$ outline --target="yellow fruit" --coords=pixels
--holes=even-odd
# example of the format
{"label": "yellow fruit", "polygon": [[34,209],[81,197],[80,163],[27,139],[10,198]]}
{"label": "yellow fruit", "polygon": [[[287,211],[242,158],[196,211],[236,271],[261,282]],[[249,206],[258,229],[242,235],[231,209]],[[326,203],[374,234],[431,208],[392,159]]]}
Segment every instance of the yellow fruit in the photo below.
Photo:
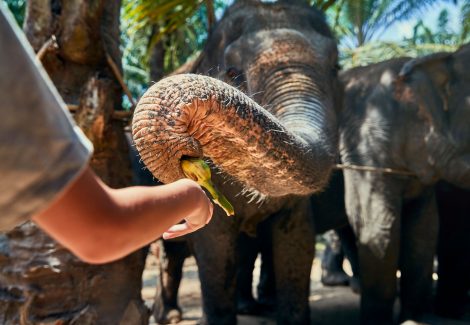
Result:
{"label": "yellow fruit", "polygon": [[197,182],[201,186],[205,188],[211,195],[214,202],[218,205],[225,211],[228,216],[234,215],[234,208],[224,195],[215,187],[211,180],[211,172],[209,166],[202,159],[196,158],[186,158],[181,160],[181,166],[184,173],[187,177]]}

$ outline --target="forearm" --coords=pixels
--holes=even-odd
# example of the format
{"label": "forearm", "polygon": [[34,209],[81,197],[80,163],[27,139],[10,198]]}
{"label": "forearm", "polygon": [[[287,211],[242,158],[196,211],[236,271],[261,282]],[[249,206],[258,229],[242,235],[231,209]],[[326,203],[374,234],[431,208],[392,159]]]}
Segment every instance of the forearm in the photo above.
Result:
{"label": "forearm", "polygon": [[115,190],[109,188],[100,181],[90,170],[86,170],[63,194],[44,211],[33,217],[34,221],[54,238],[82,259],[91,263],[104,263],[120,258],[149,243],[157,238],[172,225],[179,222],[192,213],[197,213],[193,208],[198,206],[196,191],[201,191],[198,187],[191,184],[189,180],[181,180],[177,182],[159,187],[137,187]]}
{"label": "forearm", "polygon": [[124,247],[129,246],[126,250],[131,251],[153,241],[161,235],[172,226],[178,223],[188,216],[196,214],[204,213],[194,208],[202,205],[201,198],[205,198],[199,192],[203,192],[201,188],[194,182],[187,179],[183,179],[170,184],[153,187],[133,187],[115,190],[113,196],[118,202],[119,207],[118,210],[123,211],[124,215],[119,218],[119,222],[125,229],[123,236],[126,240],[121,243],[117,243],[117,246]]}

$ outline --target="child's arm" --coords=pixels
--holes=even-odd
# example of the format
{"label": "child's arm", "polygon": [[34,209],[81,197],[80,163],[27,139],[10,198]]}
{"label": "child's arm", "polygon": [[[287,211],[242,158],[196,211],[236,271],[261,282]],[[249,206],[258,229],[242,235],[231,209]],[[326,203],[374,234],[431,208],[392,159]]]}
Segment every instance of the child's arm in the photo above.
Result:
{"label": "child's arm", "polygon": [[[171,238],[186,234],[201,228],[209,222],[212,215],[213,207],[206,195],[196,182],[188,179],[183,179],[170,184],[153,187],[132,187],[121,189],[112,189],[108,187],[88,168],[53,202],[45,210],[34,216],[33,220],[44,230],[79,257],[88,263],[103,263],[118,259],[151,242],[163,234],[164,238]],[[184,224],[174,225],[183,220],[187,220]]]}

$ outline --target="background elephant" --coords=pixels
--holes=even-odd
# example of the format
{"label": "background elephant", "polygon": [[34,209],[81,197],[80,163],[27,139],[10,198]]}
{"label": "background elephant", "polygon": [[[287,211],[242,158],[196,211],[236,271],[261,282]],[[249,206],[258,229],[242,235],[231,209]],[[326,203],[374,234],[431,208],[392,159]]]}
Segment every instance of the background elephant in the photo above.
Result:
{"label": "background elephant", "polygon": [[[325,249],[322,257],[321,264],[322,273],[321,276],[321,283],[325,286],[350,286],[354,293],[360,293],[360,287],[358,278],[359,274],[358,270],[357,251],[355,240],[356,240],[355,236],[349,224],[337,229],[328,231],[324,236],[325,244]],[[346,257],[351,266],[352,276],[350,276],[344,271],[343,264]]]}
{"label": "background elephant", "polygon": [[308,195],[323,188],[327,182],[336,155],[337,133],[335,104],[340,104],[339,98],[332,96],[340,93],[336,77],[337,57],[336,45],[322,14],[303,3],[296,4],[291,1],[272,3],[241,1],[229,8],[213,32],[195,70],[241,86],[251,97],[217,80],[195,75],[183,75],[161,81],[144,95],[136,109],[133,121],[134,140],[141,156],[147,166],[158,179],[167,182],[183,177],[179,161],[183,156],[208,157],[221,172],[214,175],[214,181],[231,200],[236,210],[236,217],[230,218],[217,209],[210,224],[202,230],[188,236],[198,264],[203,300],[204,322],[212,324],[232,324],[236,323],[235,302],[236,241],[239,230],[253,232],[258,222],[269,217],[272,226],[273,256],[278,302],[278,322],[282,324],[306,324],[309,318],[308,298],[310,269],[314,253],[314,232],[311,222]]}
{"label": "background elephant", "polygon": [[405,58],[387,61],[366,67],[352,69],[342,74],[341,78],[345,85],[345,107],[340,124],[340,152],[342,161],[347,164],[377,167],[385,167],[411,172],[414,176],[394,175],[372,172],[345,170],[345,197],[348,216],[358,238],[359,265],[361,281],[361,317],[364,324],[392,324],[392,310],[396,292],[396,270],[401,269],[400,289],[401,319],[419,320],[429,305],[433,259],[437,238],[438,218],[433,184],[440,179],[463,186],[470,186],[470,129],[467,124],[470,119],[470,79],[466,68],[470,63],[470,46],[466,45],[454,53],[441,53],[413,60]]}
{"label": "background elephant", "polygon": [[[355,236],[349,224],[345,208],[344,195],[344,178],[342,170],[335,170],[328,185],[325,190],[311,197],[312,208],[313,212],[315,229],[317,233],[325,233],[325,250],[322,259],[322,269],[321,282],[325,285],[329,286],[349,284],[354,292],[359,292],[358,273],[358,260],[356,242]],[[345,257],[349,260],[352,269],[353,277],[349,277],[343,270],[343,261]]]}

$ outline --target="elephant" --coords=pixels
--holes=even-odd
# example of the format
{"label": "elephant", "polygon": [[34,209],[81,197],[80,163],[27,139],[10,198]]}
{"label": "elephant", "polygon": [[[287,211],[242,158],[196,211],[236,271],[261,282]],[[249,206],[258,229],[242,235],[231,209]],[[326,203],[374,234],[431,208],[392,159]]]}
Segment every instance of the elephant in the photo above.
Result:
{"label": "elephant", "polygon": [[[348,224],[340,228],[328,231],[325,235],[325,249],[322,257],[321,264],[322,273],[321,274],[321,283],[325,286],[350,286],[353,292],[359,293],[360,291],[358,276],[358,269],[357,252],[354,233]],[[351,277],[343,270],[343,263],[346,257],[349,262],[351,267],[352,275]]]}
{"label": "elephant", "polygon": [[[269,222],[261,222],[257,228],[256,236],[250,236],[242,231],[238,238],[238,252],[239,256],[237,268],[236,290],[237,310],[237,314],[272,316],[276,309],[275,275],[274,272],[270,228]],[[253,282],[253,272],[258,254],[261,256],[261,263],[259,281],[257,288],[257,299],[254,298],[252,290]]]}
{"label": "elephant", "polygon": [[[325,190],[311,197],[311,205],[313,212],[315,229],[318,234],[324,233],[326,247],[321,262],[322,268],[321,283],[326,286],[343,285],[349,285],[354,292],[359,293],[358,272],[358,262],[357,251],[354,234],[348,222],[344,200],[344,178],[342,170],[335,170],[333,173],[329,183]],[[352,268],[353,277],[349,277],[343,270],[343,260],[346,256]]]}
{"label": "elephant", "polygon": [[[310,198],[310,208],[312,212],[314,229],[317,235],[324,233],[334,232],[338,239],[334,241],[339,247],[332,248],[327,244],[322,260],[322,284],[330,285],[349,284],[354,292],[359,292],[357,261],[357,251],[354,234],[348,222],[344,204],[344,190],[343,173],[339,170],[334,170],[328,184],[320,193],[313,194]],[[275,286],[275,276],[272,265],[272,254],[269,244],[271,240],[268,226],[263,222],[258,225],[256,238],[252,238],[242,233],[238,241],[243,243],[238,247],[239,253],[243,255],[238,266],[237,291],[238,313],[243,314],[262,315],[271,316],[276,297]],[[259,283],[257,289],[258,296],[256,301],[252,294],[252,288],[254,263],[259,251],[262,259]],[[344,255],[349,259],[354,276],[350,278],[343,270],[342,266]]]}
{"label": "elephant", "polygon": [[[237,309],[237,314],[261,315],[271,317],[274,313],[276,308],[275,304],[276,298],[274,274],[272,259],[271,238],[269,218],[257,225],[256,236],[252,236],[240,231],[237,241],[237,252],[239,256],[237,267],[237,287],[236,291]],[[357,278],[357,249],[355,245],[355,238],[351,228],[348,223],[344,205],[344,188],[343,175],[341,171],[334,171],[326,188],[321,192],[310,197],[310,207],[312,211],[314,228],[317,235],[332,230],[336,231],[341,241],[342,250],[350,262],[354,275],[350,280],[351,289],[355,292],[359,292],[359,286]],[[153,307],[153,314],[158,323],[164,324],[182,320],[181,309],[178,304],[178,291],[182,275],[182,269],[185,259],[191,255],[190,248],[185,241],[177,240],[171,240],[160,243],[159,248],[160,281],[158,282]],[[262,260],[259,283],[257,289],[258,293],[256,301],[252,295],[253,273],[254,263],[259,252]],[[139,173],[144,166],[138,167]]]}
{"label": "elephant", "polygon": [[[397,290],[396,271],[401,271],[400,286],[401,320],[418,320],[429,310],[433,263],[438,233],[438,215],[436,205],[434,185],[439,179],[467,189],[470,185],[470,80],[467,68],[470,64],[470,45],[466,44],[454,53],[439,53],[415,59],[399,58],[363,67],[354,68],[341,74],[340,78],[344,85],[344,105],[339,122],[340,143],[339,150],[342,162],[347,166],[364,166],[374,168],[366,171],[349,168],[344,170],[346,212],[357,238],[361,289],[361,320],[363,324],[393,324],[393,306]],[[391,168],[393,173],[386,173],[381,168]]]}
{"label": "elephant", "polygon": [[227,217],[222,210],[216,209],[211,222],[205,228],[187,236],[197,262],[203,299],[203,324],[236,324],[235,282],[237,236],[241,230],[252,234],[259,222],[266,219],[270,221],[277,300],[277,320],[279,324],[307,324],[309,320],[308,296],[311,265],[314,255],[315,234],[309,207],[309,195],[320,190],[327,184],[337,153],[337,127],[336,116],[341,104],[341,89],[337,76],[337,46],[323,14],[302,1],[279,1],[275,3],[248,0],[236,2],[229,7],[210,35],[202,55],[191,74],[176,75],[159,81],[143,95],[135,109],[132,124],[134,142],[145,164],[155,177],[165,183],[185,177],[179,162],[186,157],[206,158],[214,170],[213,181],[235,206],[236,217]]}

